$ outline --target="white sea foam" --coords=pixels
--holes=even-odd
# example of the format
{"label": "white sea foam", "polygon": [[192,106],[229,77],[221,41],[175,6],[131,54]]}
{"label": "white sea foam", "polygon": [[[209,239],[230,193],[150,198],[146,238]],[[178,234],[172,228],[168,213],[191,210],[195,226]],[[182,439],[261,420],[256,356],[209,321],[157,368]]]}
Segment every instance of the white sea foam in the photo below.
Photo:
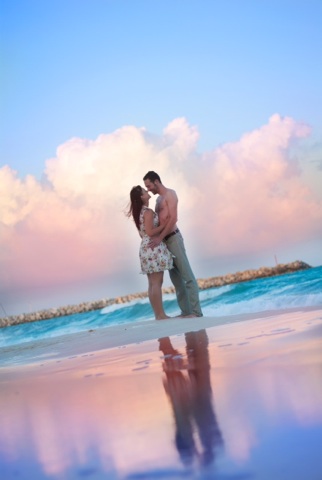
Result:
{"label": "white sea foam", "polygon": [[199,295],[200,301],[202,301],[210,299],[214,299],[225,293],[229,292],[233,289],[233,285],[225,285],[227,286],[218,287],[207,290],[204,290],[200,291]]}
{"label": "white sea foam", "polygon": [[318,294],[296,295],[282,295],[278,296],[264,295],[254,299],[243,300],[233,303],[224,304],[222,303],[215,303],[204,307],[203,312],[205,316],[215,316],[215,317],[241,314],[246,313],[253,313],[276,310],[281,310],[291,308],[313,306],[318,306],[322,305],[322,293]]}

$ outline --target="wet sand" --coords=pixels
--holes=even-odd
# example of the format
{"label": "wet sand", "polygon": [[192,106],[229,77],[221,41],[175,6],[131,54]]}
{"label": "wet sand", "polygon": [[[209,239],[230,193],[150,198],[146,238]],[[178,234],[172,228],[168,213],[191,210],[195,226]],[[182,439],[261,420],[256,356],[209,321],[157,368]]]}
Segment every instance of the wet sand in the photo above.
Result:
{"label": "wet sand", "polygon": [[320,449],[322,442],[322,307],[305,309],[236,316],[228,319],[208,318],[143,322],[58,337],[0,350],[0,469],[4,479],[135,479],[231,479],[320,480],[322,469]]}

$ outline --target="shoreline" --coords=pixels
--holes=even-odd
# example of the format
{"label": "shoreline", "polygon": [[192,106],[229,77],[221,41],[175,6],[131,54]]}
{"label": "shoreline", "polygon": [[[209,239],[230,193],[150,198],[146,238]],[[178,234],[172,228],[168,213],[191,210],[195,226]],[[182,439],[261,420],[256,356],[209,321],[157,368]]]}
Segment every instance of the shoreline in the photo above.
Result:
{"label": "shoreline", "polygon": [[[88,312],[101,309],[111,305],[127,303],[134,300],[147,297],[147,292],[141,292],[117,297],[85,302],[75,305],[70,305],[54,308],[46,309],[30,313],[25,313],[3,317],[0,317],[0,328],[26,323],[51,319],[81,313]],[[261,267],[258,269],[251,269],[221,276],[211,277],[204,279],[196,279],[200,290],[204,290],[242,282],[250,281],[255,279],[282,275],[312,268],[311,266],[300,260],[285,264],[279,264],[274,267]],[[163,294],[167,294],[174,293],[174,287],[162,288]]]}
{"label": "shoreline", "polygon": [[0,371],[15,369],[27,365],[54,363],[63,359],[90,355],[117,349],[127,349],[134,347],[144,349],[145,342],[150,342],[164,336],[175,337],[181,336],[188,331],[197,331],[201,329],[214,330],[217,341],[231,343],[234,337],[242,334],[247,330],[250,336],[252,332],[257,332],[255,338],[269,335],[278,336],[312,328],[319,327],[318,338],[321,334],[322,306],[317,306],[250,313],[218,317],[205,317],[181,319],[175,318],[159,321],[154,320],[104,327],[25,342],[0,348]]}

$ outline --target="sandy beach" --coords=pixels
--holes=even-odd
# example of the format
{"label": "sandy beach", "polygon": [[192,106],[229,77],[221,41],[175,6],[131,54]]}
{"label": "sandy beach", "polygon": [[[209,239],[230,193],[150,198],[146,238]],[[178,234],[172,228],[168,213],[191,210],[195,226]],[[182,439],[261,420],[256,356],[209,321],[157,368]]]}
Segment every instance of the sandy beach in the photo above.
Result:
{"label": "sandy beach", "polygon": [[322,308],[313,307],[304,309],[235,316],[229,319],[219,318],[179,319],[145,322],[98,329],[0,349],[0,400],[1,422],[0,442],[1,454],[0,467],[5,479],[77,479],[83,477],[93,479],[196,479],[321,479],[322,461],[319,449],[322,442]]}

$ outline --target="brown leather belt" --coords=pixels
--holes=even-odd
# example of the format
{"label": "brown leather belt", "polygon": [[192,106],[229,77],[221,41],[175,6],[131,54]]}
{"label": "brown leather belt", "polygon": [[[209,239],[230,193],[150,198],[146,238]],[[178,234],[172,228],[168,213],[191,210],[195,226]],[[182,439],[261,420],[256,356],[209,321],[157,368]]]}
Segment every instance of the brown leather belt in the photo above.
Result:
{"label": "brown leather belt", "polygon": [[177,228],[176,230],[170,233],[164,237],[165,242],[166,241],[171,237],[177,234],[178,232],[179,234],[179,229]]}

